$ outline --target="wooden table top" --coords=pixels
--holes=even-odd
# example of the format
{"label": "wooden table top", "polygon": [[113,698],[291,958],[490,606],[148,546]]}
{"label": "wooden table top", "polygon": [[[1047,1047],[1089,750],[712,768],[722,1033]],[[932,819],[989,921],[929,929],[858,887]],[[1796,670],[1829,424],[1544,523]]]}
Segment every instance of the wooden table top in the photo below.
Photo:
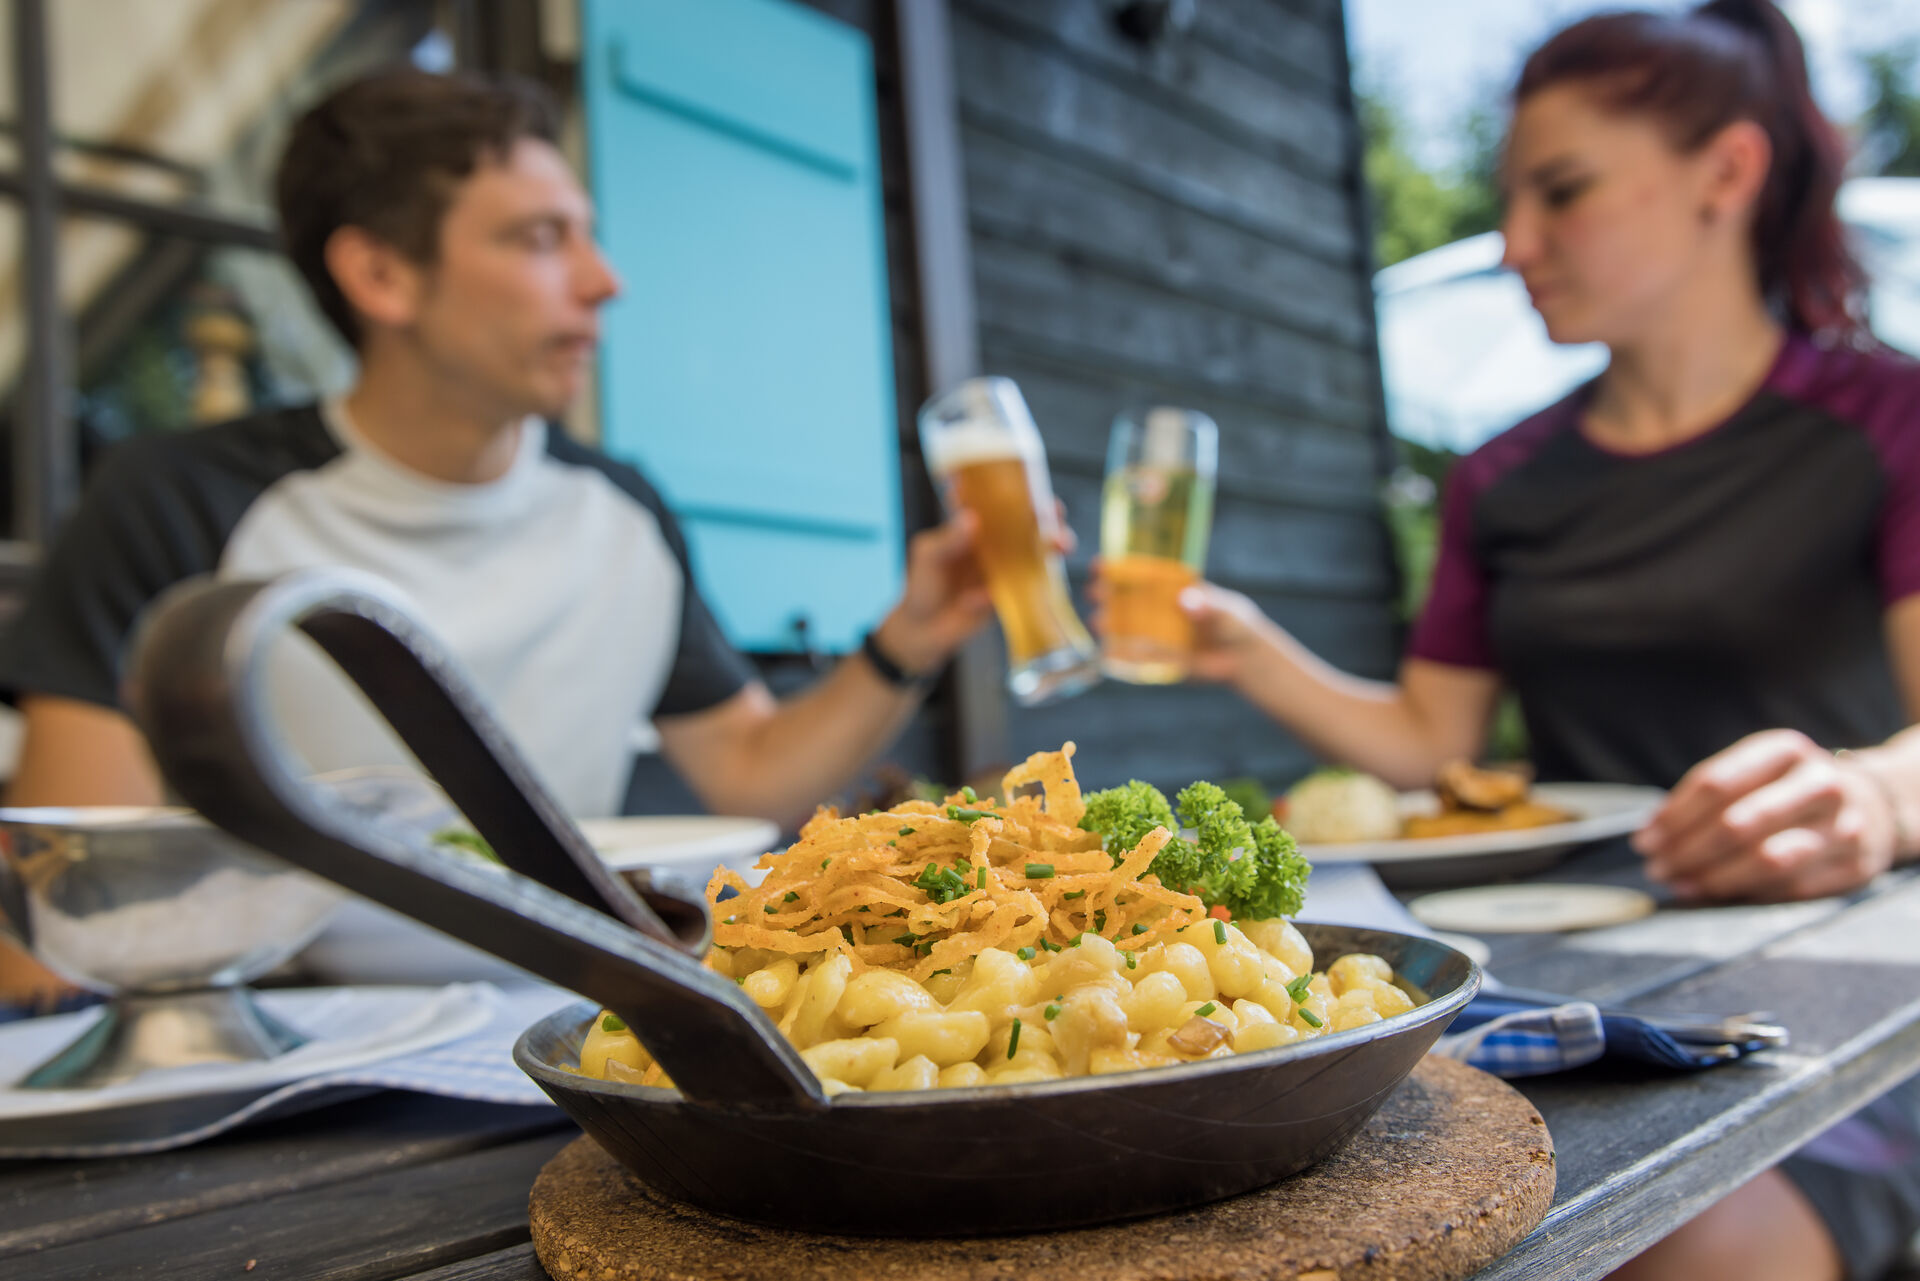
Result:
{"label": "wooden table top", "polygon": [[[1545,1223],[1482,1278],[1595,1278],[1872,1097],[1920,1069],[1920,874],[1904,872],[1850,898],[1784,906],[1667,910],[1624,927],[1573,935],[1498,939],[1491,969],[1525,985],[1656,1012],[1773,1010],[1794,1034],[1792,1047],[1692,1075],[1593,1069],[1517,1083],[1548,1120],[1558,1154],[1558,1192]],[[388,1093],[249,1128],[183,1151],[116,1160],[0,1162],[0,1274],[23,1278],[175,1277],[324,1278],[341,1281],[543,1281],[528,1241],[527,1193],[539,1168],[578,1132],[556,1112]],[[1585,854],[1549,874],[1549,879],[1625,883],[1636,875],[1631,856],[1613,848]]]}

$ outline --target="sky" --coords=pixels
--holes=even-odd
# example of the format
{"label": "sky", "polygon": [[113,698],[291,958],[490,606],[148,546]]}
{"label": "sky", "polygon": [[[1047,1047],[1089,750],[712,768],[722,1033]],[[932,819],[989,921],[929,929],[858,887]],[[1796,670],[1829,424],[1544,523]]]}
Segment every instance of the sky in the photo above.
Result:
{"label": "sky", "polygon": [[[1445,165],[1457,159],[1458,118],[1473,104],[1497,97],[1511,82],[1527,52],[1555,29],[1594,11],[1623,7],[1619,0],[1346,0],[1349,39],[1360,85],[1393,85],[1390,96],[1406,118],[1417,157],[1428,165]],[[1865,106],[1866,90],[1853,61],[1859,52],[1920,40],[1920,0],[1785,0],[1783,6],[1800,30],[1808,49],[1816,94],[1830,115],[1841,121],[1851,120]],[[1644,0],[1645,8],[1682,8],[1668,0]]]}

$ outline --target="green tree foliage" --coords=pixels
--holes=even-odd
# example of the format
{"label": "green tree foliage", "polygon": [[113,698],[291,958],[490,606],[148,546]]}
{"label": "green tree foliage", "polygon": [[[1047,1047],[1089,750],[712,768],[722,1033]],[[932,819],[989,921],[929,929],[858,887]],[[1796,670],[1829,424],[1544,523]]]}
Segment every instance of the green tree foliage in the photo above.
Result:
{"label": "green tree foliage", "polygon": [[1887,176],[1920,177],[1920,90],[1915,87],[1920,78],[1920,45],[1908,44],[1865,54],[1860,61],[1874,98],[1858,123],[1861,158],[1877,173]]}
{"label": "green tree foliage", "polygon": [[1466,145],[1463,162],[1456,168],[1438,172],[1422,166],[1408,147],[1405,124],[1396,106],[1382,93],[1364,90],[1356,96],[1364,141],[1364,167],[1373,206],[1375,265],[1384,267],[1461,238],[1496,228],[1499,217],[1497,170],[1504,118],[1489,102],[1470,109],[1460,120],[1460,134]]}
{"label": "green tree foliage", "polygon": [[1390,103],[1368,94],[1359,98],[1358,105],[1365,143],[1364,167],[1372,201],[1376,266],[1387,266],[1448,242],[1452,206],[1445,189],[1436,177],[1419,166],[1405,146],[1401,121]]}

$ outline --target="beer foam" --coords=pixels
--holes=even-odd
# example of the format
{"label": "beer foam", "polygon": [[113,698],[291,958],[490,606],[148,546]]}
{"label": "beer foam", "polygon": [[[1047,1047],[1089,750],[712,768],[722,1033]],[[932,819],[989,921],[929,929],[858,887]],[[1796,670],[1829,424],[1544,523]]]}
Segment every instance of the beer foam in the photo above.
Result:
{"label": "beer foam", "polygon": [[926,455],[930,471],[943,474],[977,463],[1006,460],[1023,460],[1022,442],[1001,424],[985,421],[974,421],[943,430],[929,440]]}

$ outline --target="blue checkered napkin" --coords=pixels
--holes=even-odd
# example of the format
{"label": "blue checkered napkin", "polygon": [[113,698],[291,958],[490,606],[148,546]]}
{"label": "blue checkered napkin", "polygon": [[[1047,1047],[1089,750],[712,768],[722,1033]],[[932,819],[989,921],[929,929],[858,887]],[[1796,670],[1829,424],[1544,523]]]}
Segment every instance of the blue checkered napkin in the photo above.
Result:
{"label": "blue checkered napkin", "polygon": [[1462,1011],[1432,1052],[1466,1062],[1499,1077],[1510,1078],[1547,1074],[1582,1066],[1600,1059],[1608,1049],[1602,1016],[1593,1003],[1576,1001],[1553,1007],[1524,1006],[1479,997]]}
{"label": "blue checkered napkin", "polygon": [[1459,1015],[1433,1052],[1467,1062],[1498,1076],[1510,1078],[1546,1074],[1578,1067],[1603,1059],[1681,1070],[1694,1070],[1733,1060],[1757,1047],[1735,1044],[1685,1045],[1661,1028],[1629,1014],[1602,1011],[1586,1000],[1546,1005],[1489,992],[1478,997]]}

